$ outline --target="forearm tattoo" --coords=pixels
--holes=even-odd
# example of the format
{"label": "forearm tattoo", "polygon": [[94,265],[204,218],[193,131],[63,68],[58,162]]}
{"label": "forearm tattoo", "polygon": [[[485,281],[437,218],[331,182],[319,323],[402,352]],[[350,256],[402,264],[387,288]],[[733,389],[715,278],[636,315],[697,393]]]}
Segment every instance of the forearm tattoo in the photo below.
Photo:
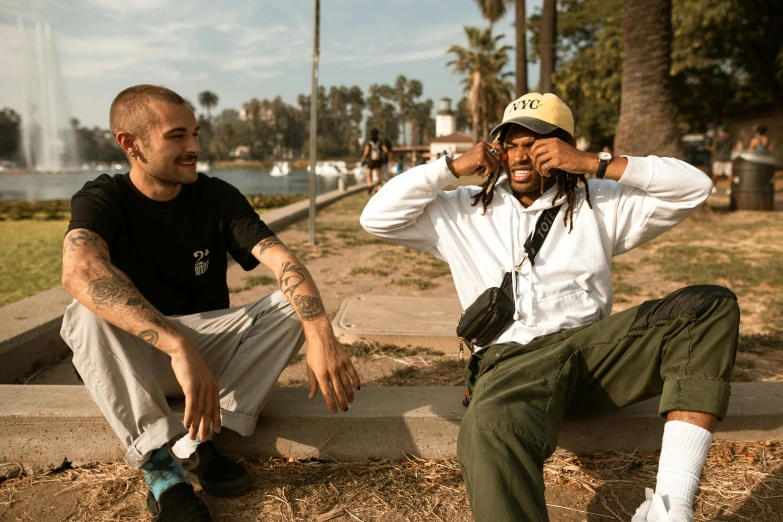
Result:
{"label": "forearm tattoo", "polygon": [[298,295],[293,298],[295,308],[303,321],[312,321],[325,315],[324,307],[321,299],[314,296],[304,296]]}
{"label": "forearm tattoo", "polygon": [[270,248],[276,246],[283,245],[282,241],[281,241],[275,236],[271,236],[264,239],[259,242],[256,246],[260,248],[259,254],[262,255]]}
{"label": "forearm tattoo", "polygon": [[291,300],[295,291],[305,280],[305,270],[303,266],[300,266],[289,261],[285,261],[282,266],[279,278],[279,284],[281,289]]}
{"label": "forearm tattoo", "polygon": [[158,332],[152,329],[148,329],[143,331],[138,334],[138,337],[144,341],[154,346],[158,343],[159,336]]}
{"label": "forearm tattoo", "polygon": [[285,261],[282,266],[279,279],[280,287],[283,292],[290,300],[303,321],[312,321],[325,315],[325,312],[322,301],[318,296],[302,295],[294,295],[295,290],[304,283],[307,273],[305,268],[290,261]]}
{"label": "forearm tattoo", "polygon": [[[95,278],[89,281],[87,293],[92,298],[96,308],[108,310],[122,317],[126,317],[135,314],[140,320],[148,322],[165,331],[174,331],[173,327],[141,294],[128,278],[113,265],[105,254],[101,253],[97,257],[102,267]],[[139,337],[153,345],[158,339],[158,334],[156,330],[148,329],[140,333]]]}
{"label": "forearm tattoo", "polygon": [[68,234],[66,238],[69,242],[63,247],[70,251],[74,251],[78,248],[87,244],[90,243],[94,246],[101,246],[105,249],[108,250],[106,243],[96,234],[87,230],[82,229]]}

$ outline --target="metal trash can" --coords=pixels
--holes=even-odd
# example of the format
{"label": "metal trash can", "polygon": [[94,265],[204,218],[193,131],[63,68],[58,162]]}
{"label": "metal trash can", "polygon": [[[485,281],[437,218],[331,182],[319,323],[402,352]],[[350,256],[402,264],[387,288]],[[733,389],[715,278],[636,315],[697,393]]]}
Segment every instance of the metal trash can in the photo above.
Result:
{"label": "metal trash can", "polygon": [[774,210],[775,182],[774,176],[775,166],[774,156],[769,153],[753,152],[749,151],[740,153],[732,162],[732,178],[730,204],[730,210]]}

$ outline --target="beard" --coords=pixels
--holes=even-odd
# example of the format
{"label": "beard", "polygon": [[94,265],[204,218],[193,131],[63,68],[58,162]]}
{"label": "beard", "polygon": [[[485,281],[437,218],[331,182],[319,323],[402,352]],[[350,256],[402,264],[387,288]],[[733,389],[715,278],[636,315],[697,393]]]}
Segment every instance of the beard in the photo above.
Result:
{"label": "beard", "polygon": [[145,162],[145,169],[148,175],[160,183],[166,185],[190,184],[195,183],[198,179],[198,175],[196,171],[195,166],[191,169],[182,167],[176,163],[180,159],[165,159],[153,160],[148,158]]}

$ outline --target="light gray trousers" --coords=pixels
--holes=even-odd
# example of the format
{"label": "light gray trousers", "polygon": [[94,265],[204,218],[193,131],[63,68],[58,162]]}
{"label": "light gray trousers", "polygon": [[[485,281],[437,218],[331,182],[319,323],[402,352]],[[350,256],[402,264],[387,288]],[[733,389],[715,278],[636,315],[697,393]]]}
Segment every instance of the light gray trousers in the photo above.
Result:
{"label": "light gray trousers", "polygon": [[[183,392],[174,375],[169,356],[138,338],[108,323],[75,300],[66,310],[60,335],[74,353],[73,362],[83,380],[90,395],[126,448],[125,460],[131,467],[140,468],[153,452],[170,441],[187,433],[180,418],[171,411],[166,398],[183,398]],[[256,302],[233,308],[170,318],[173,323],[194,342],[219,384],[222,426],[247,436],[254,432],[259,414],[284,368],[304,343],[304,334],[296,312],[279,290]]]}

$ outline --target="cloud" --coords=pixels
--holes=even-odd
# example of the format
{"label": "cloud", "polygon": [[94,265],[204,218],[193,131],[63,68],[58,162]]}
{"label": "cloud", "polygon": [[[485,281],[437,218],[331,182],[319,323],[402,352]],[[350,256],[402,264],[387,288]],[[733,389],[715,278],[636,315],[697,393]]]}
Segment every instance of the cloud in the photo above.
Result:
{"label": "cloud", "polygon": [[88,2],[96,7],[119,13],[125,13],[132,11],[148,12],[162,9],[173,4],[173,2],[166,0],[90,0]]}

